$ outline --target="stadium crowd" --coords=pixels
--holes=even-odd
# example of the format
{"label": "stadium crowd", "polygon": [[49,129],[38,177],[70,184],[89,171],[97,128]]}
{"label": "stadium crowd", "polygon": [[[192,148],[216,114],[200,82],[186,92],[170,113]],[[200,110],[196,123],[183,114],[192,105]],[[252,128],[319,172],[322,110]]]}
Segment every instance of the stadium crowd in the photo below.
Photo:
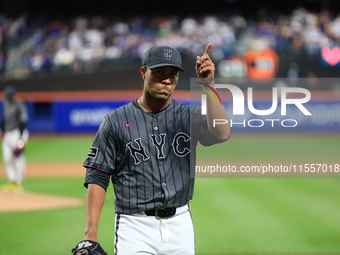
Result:
{"label": "stadium crowd", "polygon": [[[167,44],[185,54],[194,56],[200,53],[208,40],[213,43],[212,56],[216,62],[233,54],[240,53],[248,49],[262,49],[268,47],[275,49],[280,55],[288,52],[304,50],[308,54],[314,55],[320,53],[320,49],[325,46],[330,47],[340,44],[340,14],[324,9],[317,13],[309,11],[303,8],[292,10],[291,15],[278,14],[274,16],[265,12],[259,14],[257,20],[246,19],[240,15],[229,16],[209,15],[201,17],[187,16],[181,18],[177,16],[134,17],[127,20],[111,19],[101,16],[88,17],[84,15],[69,21],[58,20],[51,22],[45,26],[37,27],[29,39],[31,43],[30,49],[22,53],[21,65],[28,75],[35,72],[63,69],[75,72],[84,71],[91,71],[100,64],[107,63],[140,60],[146,49],[153,45]],[[20,17],[15,20],[0,16],[0,45],[4,36],[14,38],[19,36],[25,28],[25,16]],[[0,71],[5,65],[5,52],[0,51]]]}

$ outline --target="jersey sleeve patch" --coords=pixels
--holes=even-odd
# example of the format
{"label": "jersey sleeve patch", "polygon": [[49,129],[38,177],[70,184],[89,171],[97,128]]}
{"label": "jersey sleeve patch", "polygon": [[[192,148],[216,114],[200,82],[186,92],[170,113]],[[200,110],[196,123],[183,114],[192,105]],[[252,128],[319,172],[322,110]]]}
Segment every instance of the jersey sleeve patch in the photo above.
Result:
{"label": "jersey sleeve patch", "polygon": [[96,158],[98,150],[99,149],[95,147],[91,147],[89,151],[87,156],[91,158]]}

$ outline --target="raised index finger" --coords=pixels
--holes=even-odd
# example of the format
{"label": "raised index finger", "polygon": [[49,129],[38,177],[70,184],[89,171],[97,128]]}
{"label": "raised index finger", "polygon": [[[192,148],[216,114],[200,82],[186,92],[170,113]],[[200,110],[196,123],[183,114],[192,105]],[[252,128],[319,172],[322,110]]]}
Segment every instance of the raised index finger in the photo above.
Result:
{"label": "raised index finger", "polygon": [[212,43],[209,43],[206,48],[204,54],[210,55],[208,54],[210,54],[210,50],[212,46]]}

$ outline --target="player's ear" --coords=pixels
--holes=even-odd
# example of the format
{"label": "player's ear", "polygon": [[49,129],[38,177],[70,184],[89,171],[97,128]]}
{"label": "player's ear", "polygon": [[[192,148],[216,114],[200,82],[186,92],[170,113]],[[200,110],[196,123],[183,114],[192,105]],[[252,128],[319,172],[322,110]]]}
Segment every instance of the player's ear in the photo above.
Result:
{"label": "player's ear", "polygon": [[143,80],[145,79],[145,76],[147,69],[146,67],[141,67],[140,69],[140,73]]}

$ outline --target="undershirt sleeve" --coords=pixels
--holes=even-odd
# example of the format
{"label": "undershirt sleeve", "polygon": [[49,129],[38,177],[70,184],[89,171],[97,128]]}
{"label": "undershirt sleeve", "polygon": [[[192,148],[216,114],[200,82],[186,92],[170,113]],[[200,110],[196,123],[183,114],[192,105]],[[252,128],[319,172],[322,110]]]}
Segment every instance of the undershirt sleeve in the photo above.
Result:
{"label": "undershirt sleeve", "polygon": [[96,184],[100,186],[106,191],[109,185],[111,175],[108,173],[101,171],[97,169],[89,168],[87,168],[86,173],[84,186],[87,188],[88,186],[88,184]]}
{"label": "undershirt sleeve", "polygon": [[203,146],[210,146],[216,144],[224,142],[215,137],[211,132],[208,127],[207,118],[201,114],[201,108],[195,105],[192,109],[193,113],[192,114],[194,118],[193,123],[194,132],[193,132],[192,136],[198,140]]}

